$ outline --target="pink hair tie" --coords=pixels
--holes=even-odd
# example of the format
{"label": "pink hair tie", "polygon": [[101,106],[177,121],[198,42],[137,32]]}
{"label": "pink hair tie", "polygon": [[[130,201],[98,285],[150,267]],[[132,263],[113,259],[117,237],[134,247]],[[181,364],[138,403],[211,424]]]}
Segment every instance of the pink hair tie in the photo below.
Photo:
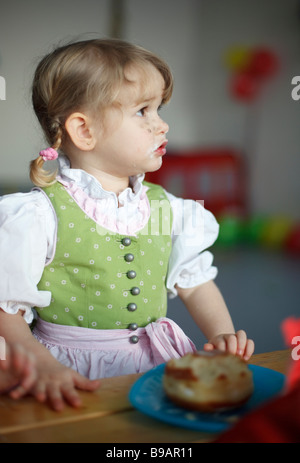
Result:
{"label": "pink hair tie", "polygon": [[39,155],[43,158],[44,161],[48,161],[55,160],[58,158],[58,154],[56,150],[50,147],[44,150],[40,151]]}

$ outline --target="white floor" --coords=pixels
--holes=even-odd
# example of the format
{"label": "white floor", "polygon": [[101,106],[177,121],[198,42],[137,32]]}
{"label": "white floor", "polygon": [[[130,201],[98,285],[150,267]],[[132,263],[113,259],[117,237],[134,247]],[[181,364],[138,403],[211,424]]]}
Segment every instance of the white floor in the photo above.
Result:
{"label": "white floor", "polygon": [[[286,348],[280,329],[281,322],[287,317],[291,316],[300,317],[300,258],[295,258],[279,251],[271,251],[259,248],[233,249],[222,250],[217,248],[212,250],[215,257],[214,262],[219,271],[216,283],[221,290],[232,316],[236,329],[244,329],[255,342],[256,348],[255,353],[267,352]],[[177,322],[196,345],[200,350],[205,339],[194,323],[179,297],[169,301],[168,316]]]}

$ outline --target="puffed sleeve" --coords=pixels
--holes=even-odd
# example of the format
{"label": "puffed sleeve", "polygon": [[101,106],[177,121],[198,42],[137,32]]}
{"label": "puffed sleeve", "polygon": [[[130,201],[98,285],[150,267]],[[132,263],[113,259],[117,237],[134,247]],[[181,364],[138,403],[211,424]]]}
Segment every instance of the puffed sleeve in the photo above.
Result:
{"label": "puffed sleeve", "polygon": [[217,268],[213,265],[213,254],[207,250],[217,239],[219,230],[219,226],[213,214],[204,208],[202,202],[178,198],[166,192],[167,196],[170,201],[173,215],[172,238],[172,250],[169,262],[169,267],[167,279],[167,287],[171,298],[177,295],[176,285],[182,288],[190,288],[206,282],[215,278],[217,274]]}
{"label": "puffed sleeve", "polygon": [[42,192],[35,190],[29,193],[18,193],[4,196],[0,198],[0,254],[1,258],[0,271],[0,307],[7,313],[15,314],[20,310],[24,311],[24,318],[28,324],[33,320],[33,313],[31,308],[35,306],[44,307],[49,305],[51,296],[50,292],[38,290],[37,285],[40,279],[46,262],[49,257],[49,244],[53,239],[55,227],[52,210],[48,201]]}

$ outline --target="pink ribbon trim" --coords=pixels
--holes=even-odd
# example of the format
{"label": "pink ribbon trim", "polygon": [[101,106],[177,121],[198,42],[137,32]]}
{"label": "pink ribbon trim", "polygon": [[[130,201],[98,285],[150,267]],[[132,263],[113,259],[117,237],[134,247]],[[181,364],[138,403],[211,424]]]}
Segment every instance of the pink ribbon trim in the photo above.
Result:
{"label": "pink ribbon trim", "polygon": [[151,323],[145,327],[145,329],[150,341],[150,345],[153,353],[154,362],[158,365],[166,362],[172,358],[179,358],[188,353],[194,352],[197,350],[193,342],[187,337],[183,331],[175,322],[170,319],[162,317],[155,322]]}

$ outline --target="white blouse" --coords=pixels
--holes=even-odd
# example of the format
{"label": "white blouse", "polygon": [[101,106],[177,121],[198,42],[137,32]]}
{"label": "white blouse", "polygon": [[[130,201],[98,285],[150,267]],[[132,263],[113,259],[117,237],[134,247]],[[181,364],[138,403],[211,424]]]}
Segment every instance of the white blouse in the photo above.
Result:
{"label": "white blouse", "polygon": [[[33,190],[28,193],[17,193],[0,197],[0,253],[1,257],[0,274],[0,307],[7,313],[15,314],[20,310],[24,311],[24,317],[27,323],[31,323],[33,316],[32,306],[45,307],[50,304],[51,292],[38,290],[37,286],[41,278],[45,265],[49,263],[55,254],[57,219],[50,201],[41,190]],[[212,265],[213,255],[206,249],[214,243],[218,235],[219,226],[214,216],[199,203],[195,201],[178,198],[167,192],[166,193],[171,205],[173,218],[172,235],[172,247],[167,278],[167,287],[171,298],[177,295],[175,285],[184,288],[193,287],[215,278],[218,270]],[[115,232],[132,235],[141,230],[149,218],[150,209],[147,205],[146,187],[142,183],[145,175],[130,178],[130,186],[118,195],[103,189],[101,185],[94,177],[82,170],[71,169],[67,157],[59,157],[59,180],[84,212],[97,223]]]}

